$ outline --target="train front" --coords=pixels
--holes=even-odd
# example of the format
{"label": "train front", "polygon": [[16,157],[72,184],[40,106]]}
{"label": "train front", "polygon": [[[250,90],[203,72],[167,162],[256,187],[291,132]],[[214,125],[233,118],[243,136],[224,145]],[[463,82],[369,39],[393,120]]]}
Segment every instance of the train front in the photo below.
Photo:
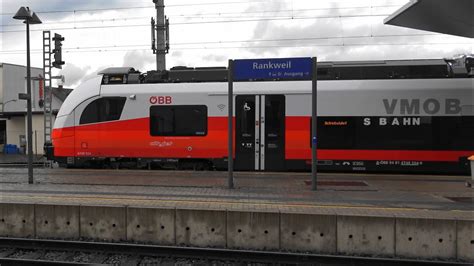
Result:
{"label": "train front", "polygon": [[47,142],[44,147],[47,160],[53,160],[60,163],[67,163],[68,158],[71,159],[75,156],[75,118],[76,120],[75,111],[76,107],[86,100],[99,95],[102,78],[102,74],[86,81],[73,90],[63,103],[55,119],[55,120],[51,136],[51,142]]}

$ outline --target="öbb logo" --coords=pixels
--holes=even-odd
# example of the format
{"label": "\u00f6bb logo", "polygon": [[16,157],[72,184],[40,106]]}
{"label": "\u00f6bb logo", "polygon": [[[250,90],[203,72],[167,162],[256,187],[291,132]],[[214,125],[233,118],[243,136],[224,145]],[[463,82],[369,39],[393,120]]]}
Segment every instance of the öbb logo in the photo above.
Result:
{"label": "\u00f6bb logo", "polygon": [[172,97],[170,96],[151,96],[149,100],[151,104],[172,104]]}

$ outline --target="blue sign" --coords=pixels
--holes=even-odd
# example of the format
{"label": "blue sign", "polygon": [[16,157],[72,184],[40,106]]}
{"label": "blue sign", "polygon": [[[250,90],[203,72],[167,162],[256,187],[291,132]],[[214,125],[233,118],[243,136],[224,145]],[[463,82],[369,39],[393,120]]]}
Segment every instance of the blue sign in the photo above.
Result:
{"label": "blue sign", "polygon": [[234,63],[234,80],[256,80],[260,79],[267,80],[279,79],[302,80],[311,80],[312,72],[312,58],[279,58],[277,59],[257,59],[235,60]]}

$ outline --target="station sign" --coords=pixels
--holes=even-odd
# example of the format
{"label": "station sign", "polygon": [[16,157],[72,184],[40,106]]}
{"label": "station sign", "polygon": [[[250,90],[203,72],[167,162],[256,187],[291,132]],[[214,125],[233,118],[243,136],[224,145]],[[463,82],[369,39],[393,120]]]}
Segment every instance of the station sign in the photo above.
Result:
{"label": "station sign", "polygon": [[233,80],[272,80],[276,79],[281,80],[312,80],[312,58],[304,58],[285,58],[263,59],[253,59],[235,60],[233,68]]}

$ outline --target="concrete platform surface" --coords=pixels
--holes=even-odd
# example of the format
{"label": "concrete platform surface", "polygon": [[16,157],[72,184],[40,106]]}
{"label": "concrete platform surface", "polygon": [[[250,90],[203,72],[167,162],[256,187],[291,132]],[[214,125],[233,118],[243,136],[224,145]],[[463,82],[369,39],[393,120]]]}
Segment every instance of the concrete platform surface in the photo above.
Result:
{"label": "concrete platform surface", "polygon": [[165,245],[301,252],[318,254],[420,259],[435,261],[474,262],[474,217],[473,190],[464,186],[467,177],[412,175],[319,174],[319,190],[311,192],[310,173],[235,173],[236,189],[226,189],[227,172],[146,171],[132,170],[99,170],[35,169],[35,184],[27,184],[26,168],[0,168],[0,237],[64,238],[100,241],[119,241]]}
{"label": "concrete platform surface", "polygon": [[227,207],[242,204],[258,204],[260,208],[274,208],[279,209],[283,206],[300,207],[343,207],[347,209],[361,209],[368,208],[380,210],[390,209],[390,213],[396,210],[417,210],[438,211],[472,217],[474,190],[464,186],[467,177],[457,176],[402,175],[329,174],[323,173],[319,175],[319,191],[311,191],[310,173],[257,173],[241,172],[235,173],[236,188],[231,190],[226,188],[227,180],[227,172],[158,171],[130,170],[41,169],[35,169],[35,184],[31,185],[27,184],[27,170],[19,168],[0,168],[0,202],[23,202],[46,203],[61,202],[120,205],[168,206],[198,204],[202,206],[219,205]]}

